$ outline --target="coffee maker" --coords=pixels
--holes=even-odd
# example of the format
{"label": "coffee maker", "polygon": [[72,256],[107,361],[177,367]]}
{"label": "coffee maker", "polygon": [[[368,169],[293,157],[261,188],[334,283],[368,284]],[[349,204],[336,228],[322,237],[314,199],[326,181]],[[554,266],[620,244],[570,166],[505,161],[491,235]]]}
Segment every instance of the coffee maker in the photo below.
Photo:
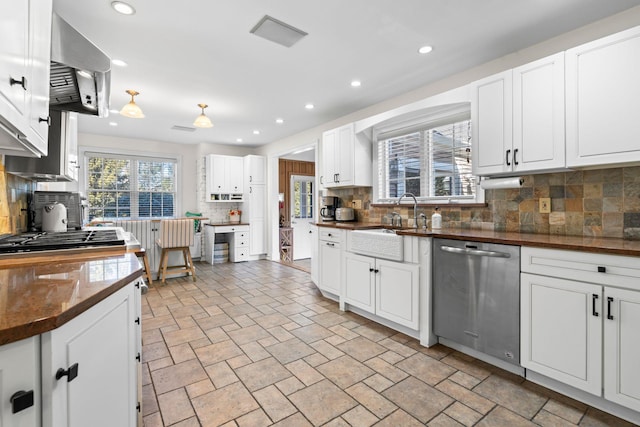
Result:
{"label": "coffee maker", "polygon": [[335,210],[338,206],[339,201],[339,197],[327,196],[321,198],[321,204],[322,206],[320,210],[320,215],[323,221],[335,221]]}

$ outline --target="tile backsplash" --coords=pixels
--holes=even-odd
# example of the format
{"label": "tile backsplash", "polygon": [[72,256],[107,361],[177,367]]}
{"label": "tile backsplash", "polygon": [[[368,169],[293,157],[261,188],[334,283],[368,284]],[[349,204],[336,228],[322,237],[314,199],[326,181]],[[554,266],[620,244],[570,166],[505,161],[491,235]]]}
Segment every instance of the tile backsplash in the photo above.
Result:
{"label": "tile backsplash", "polygon": [[5,172],[4,165],[0,162],[0,234],[5,234],[9,233],[14,234],[27,231],[27,195],[32,193],[35,189],[35,183],[33,182]]}
{"label": "tile backsplash", "polygon": [[[565,235],[601,236],[640,240],[640,167],[619,168],[577,171],[523,176],[524,182],[520,189],[487,190],[485,194],[486,207],[469,207],[441,205],[440,209],[443,219],[443,227]],[[341,197],[344,206],[351,206],[352,200],[363,200],[363,208],[355,212],[359,221],[380,223],[383,216],[394,210],[399,212],[404,219],[412,218],[414,212],[410,206],[372,206],[372,188],[330,190],[331,195]],[[538,213],[539,198],[551,198],[551,213]],[[419,206],[418,211],[430,217],[433,208],[429,206]]]}

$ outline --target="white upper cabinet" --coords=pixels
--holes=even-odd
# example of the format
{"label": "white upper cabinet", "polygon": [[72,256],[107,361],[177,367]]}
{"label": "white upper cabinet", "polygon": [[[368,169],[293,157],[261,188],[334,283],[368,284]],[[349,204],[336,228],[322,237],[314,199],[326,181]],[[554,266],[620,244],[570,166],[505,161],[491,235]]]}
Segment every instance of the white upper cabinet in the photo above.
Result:
{"label": "white upper cabinet", "polygon": [[266,157],[262,156],[252,155],[248,155],[244,157],[244,169],[246,177],[246,184],[266,184]]}
{"label": "white upper cabinet", "polygon": [[0,153],[20,156],[35,157],[47,154],[48,126],[49,82],[52,0],[22,1],[5,8],[0,16],[0,97]]}
{"label": "white upper cabinet", "polygon": [[637,73],[640,68],[640,26],[571,49],[566,52],[567,84],[567,105],[566,109],[567,131],[567,167],[630,163],[640,161],[640,145],[637,140],[640,133],[640,122],[638,114],[638,101],[640,97],[640,80]]}
{"label": "white upper cabinet", "polygon": [[244,161],[242,157],[218,155],[208,155],[206,159],[206,189],[207,193],[205,199],[207,202],[228,201],[242,201],[243,197],[244,182]]}
{"label": "white upper cabinet", "polygon": [[368,186],[372,186],[371,165],[371,144],[368,140],[357,138],[353,123],[323,133],[321,152],[321,185],[326,188]]}
{"label": "white upper cabinet", "polygon": [[473,166],[475,175],[498,175],[534,171],[563,169],[565,165],[564,140],[564,53],[559,53],[507,71],[483,79],[472,84],[472,139],[474,158]]}

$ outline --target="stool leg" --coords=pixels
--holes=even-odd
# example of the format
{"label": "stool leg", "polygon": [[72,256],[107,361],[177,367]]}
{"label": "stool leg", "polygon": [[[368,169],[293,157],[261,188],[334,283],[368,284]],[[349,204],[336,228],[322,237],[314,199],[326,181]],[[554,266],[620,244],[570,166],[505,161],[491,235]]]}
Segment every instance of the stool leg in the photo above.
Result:
{"label": "stool leg", "polygon": [[161,265],[162,269],[159,268],[159,276],[161,273],[161,281],[164,285],[166,282],[166,273],[168,261],[169,250],[165,248],[162,249],[161,261]]}
{"label": "stool leg", "polygon": [[145,273],[150,286],[151,284],[152,286],[153,282],[152,275],[148,259],[146,252],[143,257],[143,262],[145,270]]}
{"label": "stool leg", "polygon": [[196,280],[195,268],[193,262],[190,252],[189,248],[188,247],[183,249],[183,254],[184,254],[187,265],[191,272],[193,278],[194,283]]}

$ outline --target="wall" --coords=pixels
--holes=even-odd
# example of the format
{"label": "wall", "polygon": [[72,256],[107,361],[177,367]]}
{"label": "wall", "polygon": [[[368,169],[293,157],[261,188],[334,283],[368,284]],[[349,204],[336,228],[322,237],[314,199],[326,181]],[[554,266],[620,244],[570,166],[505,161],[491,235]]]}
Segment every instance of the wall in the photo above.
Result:
{"label": "wall", "polygon": [[[640,240],[640,167],[619,168],[579,171],[525,176],[523,188],[485,191],[487,207],[440,206],[443,219],[443,228],[476,229],[564,235],[613,237]],[[405,226],[408,219],[413,217],[412,205],[371,206],[371,188],[347,189],[329,192],[341,198],[346,207],[354,199],[364,200],[363,209],[357,211],[357,220],[381,224],[383,216],[395,211],[401,214]],[[551,214],[538,213],[538,200],[542,197],[551,197]],[[422,212],[430,218],[434,206],[419,206],[418,215]]]}

